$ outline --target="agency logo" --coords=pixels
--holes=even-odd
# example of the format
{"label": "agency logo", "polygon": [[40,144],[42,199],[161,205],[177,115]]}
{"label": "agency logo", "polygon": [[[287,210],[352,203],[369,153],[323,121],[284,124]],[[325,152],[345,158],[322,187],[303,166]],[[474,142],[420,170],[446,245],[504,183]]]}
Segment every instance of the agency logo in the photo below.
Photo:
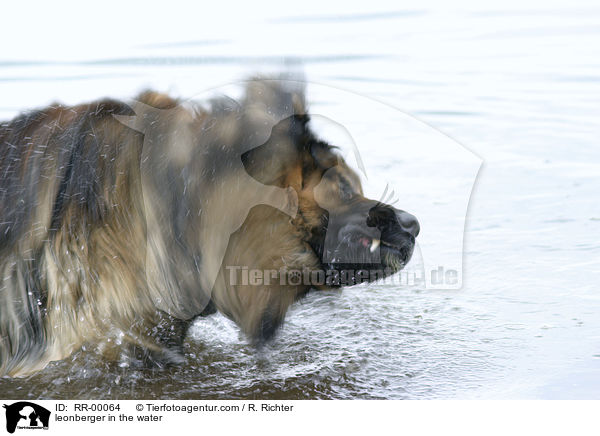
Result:
{"label": "agency logo", "polygon": [[4,405],[6,417],[6,430],[10,433],[14,433],[16,429],[48,429],[50,416],[51,412],[43,407],[31,402],[21,401],[23,402],[17,402],[10,405]]}
{"label": "agency logo", "polygon": [[[248,274],[255,286],[274,280],[282,285],[351,285],[386,277],[403,269],[412,258],[410,282],[432,289],[460,289],[462,285],[464,231],[470,197],[482,160],[457,142],[408,114],[384,103],[353,93],[314,83],[310,84],[314,100],[328,103],[307,115],[305,96],[306,81],[282,78],[274,80],[253,80],[212,89],[174,105],[157,97],[152,106],[139,100],[129,102],[134,115],[113,115],[120,122],[144,135],[140,164],[143,198],[162,198],[166,190],[159,180],[173,180],[173,189],[188,212],[175,216],[171,207],[156,207],[154,202],[144,202],[148,229],[174,228],[173,242],[165,242],[159,234],[148,232],[148,247],[165,244],[182,245],[177,239],[187,231],[204,253],[186,252],[182,259],[189,259],[191,270],[199,270],[200,289],[212,290],[219,276],[231,237],[240,229],[255,206],[270,206],[299,222],[322,211],[327,218],[324,231],[315,224],[310,233],[312,246],[322,265],[315,280],[306,276],[301,269],[257,269],[242,263],[224,265],[230,285],[247,284],[243,274]],[[299,197],[299,191],[281,182],[281,174],[296,175],[297,151],[290,145],[302,142],[306,120],[319,137],[334,145],[343,162],[334,159],[319,147],[310,147],[310,156],[326,170],[312,173],[310,194]],[[179,316],[190,317],[210,302],[209,292],[189,294],[191,304],[179,308]],[[348,181],[354,177],[345,167],[353,162],[367,194],[362,201]],[[146,272],[161,274],[163,260],[148,251]],[[239,88],[245,89],[246,97],[236,100],[219,96],[240,94]],[[349,107],[370,115],[368,124]],[[360,153],[359,146],[364,144],[368,153]],[[372,178],[367,177],[367,168],[373,168]],[[197,102],[210,109],[205,114]],[[201,135],[197,132],[199,123],[203,123]],[[148,283],[159,283],[152,276]],[[189,217],[202,217],[195,222]],[[199,288],[195,282],[189,289]]]}

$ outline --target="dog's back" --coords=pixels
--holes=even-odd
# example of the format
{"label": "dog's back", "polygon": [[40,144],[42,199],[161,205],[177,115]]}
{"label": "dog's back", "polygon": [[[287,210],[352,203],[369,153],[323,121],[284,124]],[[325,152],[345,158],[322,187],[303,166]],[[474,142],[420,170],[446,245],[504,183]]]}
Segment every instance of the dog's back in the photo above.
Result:
{"label": "dog's back", "polygon": [[[115,207],[129,207],[128,199],[135,184],[133,180],[124,180],[136,175],[128,170],[135,167],[135,156],[141,143],[137,133],[121,125],[112,115],[131,115],[131,109],[125,104],[107,100],[93,104],[74,107],[52,106],[42,110],[28,112],[0,126],[0,373],[17,373],[28,368],[43,366],[47,360],[57,357],[55,350],[63,347],[55,342],[78,344],[82,327],[80,306],[93,286],[89,261],[91,237],[95,228],[110,216],[115,217]],[[48,330],[50,320],[54,331]]]}

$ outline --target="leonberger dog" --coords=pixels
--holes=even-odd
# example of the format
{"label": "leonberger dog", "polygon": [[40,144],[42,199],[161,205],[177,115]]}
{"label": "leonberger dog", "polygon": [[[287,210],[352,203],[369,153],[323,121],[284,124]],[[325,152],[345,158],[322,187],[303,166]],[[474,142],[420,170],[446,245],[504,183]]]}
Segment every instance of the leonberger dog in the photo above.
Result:
{"label": "leonberger dog", "polygon": [[109,360],[148,368],[183,362],[182,346],[187,329],[195,318],[219,311],[234,321],[254,344],[259,345],[273,336],[291,304],[310,290],[345,286],[380,278],[400,270],[410,259],[420,226],[414,216],[382,202],[364,198],[359,175],[348,166],[337,149],[321,139],[311,130],[303,86],[297,82],[265,78],[248,81],[239,100],[222,97],[201,104],[180,101],[150,90],[128,103],[108,99],[72,107],[55,105],[23,114],[0,125],[0,375],[25,376],[88,345]]}

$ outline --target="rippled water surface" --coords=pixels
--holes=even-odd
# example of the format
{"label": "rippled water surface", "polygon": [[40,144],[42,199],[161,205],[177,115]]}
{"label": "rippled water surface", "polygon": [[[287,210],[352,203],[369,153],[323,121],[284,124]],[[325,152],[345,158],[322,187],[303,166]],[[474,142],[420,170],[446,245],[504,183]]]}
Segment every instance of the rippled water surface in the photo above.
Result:
{"label": "rippled water surface", "polygon": [[[186,364],[169,370],[134,371],[103,363],[85,350],[26,379],[0,379],[0,398],[377,398],[400,399],[464,398],[600,398],[600,143],[600,8],[577,5],[529,8],[515,2],[490,11],[467,6],[453,12],[432,8],[400,10],[384,6],[342,10],[308,2],[300,11],[268,10],[216,11],[209,17],[188,13],[177,6],[161,12],[162,25],[146,20],[149,11],[129,10],[105,15],[107,29],[89,33],[84,22],[59,21],[45,37],[13,39],[11,23],[1,33],[6,45],[0,53],[0,119],[10,118],[21,110],[57,101],[76,103],[104,96],[127,98],[148,86],[184,97],[243,78],[248,73],[280,70],[283,64],[300,62],[308,80],[386,103],[452,137],[484,160],[474,188],[465,229],[463,288],[459,290],[429,290],[422,287],[377,283],[336,292],[312,293],[293,307],[279,336],[261,351],[251,348],[233,324],[219,315],[197,321],[186,343]],[[451,238],[443,206],[455,201],[427,177],[440,155],[425,159],[410,158],[411,133],[375,112],[329,99],[315,99],[310,107],[317,112],[333,106],[357,129],[375,131],[377,144],[358,144],[367,164],[371,196],[381,195],[379,178],[396,189],[397,207],[417,211],[425,233],[437,229],[440,245]],[[49,29],[42,10],[31,28]],[[442,161],[438,173],[448,170]]]}

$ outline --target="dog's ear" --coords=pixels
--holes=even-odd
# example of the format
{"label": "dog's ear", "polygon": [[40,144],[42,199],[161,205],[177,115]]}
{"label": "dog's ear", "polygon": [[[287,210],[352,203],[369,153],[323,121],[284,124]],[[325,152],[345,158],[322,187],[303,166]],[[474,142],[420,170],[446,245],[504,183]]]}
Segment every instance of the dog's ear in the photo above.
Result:
{"label": "dog's ear", "polygon": [[297,146],[305,146],[305,141],[310,135],[308,124],[311,118],[306,114],[295,114],[287,119],[288,121],[288,125],[283,125],[288,129],[290,137],[295,141]]}
{"label": "dog's ear", "polygon": [[325,142],[321,141],[313,141],[310,145],[310,154],[319,168],[325,171],[337,165],[338,165],[340,157],[335,151],[334,153],[335,148]]}
{"label": "dog's ear", "polygon": [[308,133],[307,124],[309,120],[307,115],[293,115],[281,121],[274,126],[268,139],[265,143],[242,154],[242,162],[246,171],[254,178],[264,184],[285,187],[289,184],[288,179],[289,174],[297,168],[301,171],[303,155],[311,149],[307,137]]}

